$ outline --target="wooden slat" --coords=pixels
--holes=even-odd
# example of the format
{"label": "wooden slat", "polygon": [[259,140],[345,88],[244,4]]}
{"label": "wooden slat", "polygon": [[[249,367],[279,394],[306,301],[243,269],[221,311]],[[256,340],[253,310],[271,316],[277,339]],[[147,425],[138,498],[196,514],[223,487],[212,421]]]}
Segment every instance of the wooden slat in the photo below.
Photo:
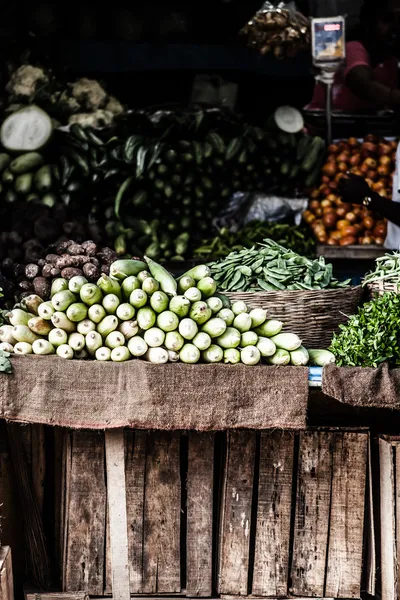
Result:
{"label": "wooden slat", "polygon": [[256,435],[252,430],[227,433],[227,450],[221,525],[218,592],[222,594],[243,595],[248,594],[249,560],[249,551],[252,505],[253,483],[255,463]]}
{"label": "wooden slat", "polygon": [[259,483],[255,553],[252,595],[279,597],[288,595],[288,590],[290,531],[293,479],[294,437],[293,432],[261,432]]}
{"label": "wooden slat", "polygon": [[[144,485],[146,458],[146,443],[147,435],[145,431],[126,430],[124,434],[125,440],[125,477],[128,535],[128,548],[130,580],[130,594],[141,594],[143,589],[143,539]],[[105,594],[112,594],[110,533],[109,526],[109,516],[107,513],[106,554],[106,577]]]}
{"label": "wooden slat", "polygon": [[375,527],[374,505],[373,490],[374,485],[372,473],[371,439],[369,436],[368,453],[368,480],[367,503],[368,514],[367,517],[367,526],[368,528],[366,542],[367,547],[366,570],[366,593],[369,595],[374,597],[376,594],[376,550]]}
{"label": "wooden slat", "polygon": [[[63,463],[64,433],[67,434],[60,428],[56,427],[51,429],[54,443],[54,459],[52,477],[53,481],[54,499],[54,531],[53,542],[55,565],[56,563],[58,569],[62,562],[62,532],[61,525],[63,522],[62,516],[64,501],[63,493],[64,494],[63,482],[64,480]],[[59,572],[57,574],[59,577]]]}
{"label": "wooden slat", "polygon": [[13,575],[12,567],[11,550],[8,546],[0,547],[0,600],[14,600]]}
{"label": "wooden slat", "polygon": [[64,431],[63,440],[62,478],[61,485],[60,529],[60,546],[61,562],[60,567],[61,571],[62,589],[66,590],[66,568],[68,556],[68,546],[69,508],[70,498],[69,491],[70,493],[72,452],[72,433],[68,431]]}
{"label": "wooden slat", "polygon": [[128,553],[128,544],[126,498],[125,475],[125,461],[124,432],[122,428],[115,430],[106,430],[105,435],[106,467],[107,471],[107,492],[110,529],[110,539],[112,574],[112,588],[113,600],[130,600],[130,591]]}
{"label": "wooden slat", "polygon": [[44,489],[46,470],[45,439],[45,433],[44,426],[39,424],[31,425],[32,462],[32,479],[38,505],[41,514],[43,514]]}
{"label": "wooden slat", "polygon": [[24,596],[25,600],[89,600],[88,595],[83,592],[46,592],[36,591],[38,592],[30,591],[25,591]]}
{"label": "wooden slat", "polygon": [[93,432],[73,432],[72,436],[71,463],[69,478],[69,488],[66,493],[69,500],[66,517],[68,521],[66,544],[66,558],[64,584],[64,591],[84,591],[91,595],[103,595],[106,498],[104,441],[104,435]]}
{"label": "wooden slat", "polygon": [[26,567],[26,561],[24,553],[24,537],[23,522],[21,515],[22,511],[12,459],[5,430],[5,423],[0,421],[0,526],[0,545],[7,546],[13,544],[13,560],[14,572],[19,575],[24,574]]}
{"label": "wooden slat", "polygon": [[196,433],[189,433],[188,473],[187,480],[187,578],[186,594],[193,597],[212,596],[212,556],[213,504],[214,450],[214,434]]}
{"label": "wooden slat", "polygon": [[395,483],[396,481],[395,490],[395,505],[396,539],[396,571],[397,593],[397,597],[400,598],[400,581],[399,572],[400,550],[400,443],[396,443],[395,448]]}
{"label": "wooden slat", "polygon": [[144,553],[143,560],[144,566],[143,591],[148,594],[180,592],[181,587],[180,576],[180,528],[181,506],[180,455],[180,433],[159,432],[150,434],[148,440],[146,464],[144,519]]}
{"label": "wooden slat", "polygon": [[394,474],[393,451],[391,443],[380,437],[379,442],[380,476],[380,522],[381,544],[381,600],[396,600],[397,596],[396,576],[397,567],[396,563],[395,522],[395,512],[394,501],[395,497],[394,482]]}
{"label": "wooden slat", "polygon": [[326,557],[328,539],[329,518],[332,472],[332,458],[333,434],[328,432],[305,432],[300,434],[298,479],[292,569],[292,593],[297,596],[323,596],[324,592]]}
{"label": "wooden slat", "polygon": [[142,592],[143,588],[143,529],[145,485],[146,451],[147,433],[144,431],[126,432],[126,486],[128,529],[129,559],[130,567],[130,588],[132,594],[137,594]]}
{"label": "wooden slat", "polygon": [[338,432],[334,434],[333,471],[329,536],[329,546],[325,595],[337,598],[359,598],[361,594],[365,497],[368,447],[368,435],[364,433]]}

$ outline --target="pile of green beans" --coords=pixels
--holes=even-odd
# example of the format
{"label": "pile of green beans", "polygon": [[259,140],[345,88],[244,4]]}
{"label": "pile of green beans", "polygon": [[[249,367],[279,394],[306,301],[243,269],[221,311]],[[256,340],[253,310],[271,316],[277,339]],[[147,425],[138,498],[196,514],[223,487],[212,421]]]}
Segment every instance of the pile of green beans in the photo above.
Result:
{"label": "pile of green beans", "polygon": [[298,226],[294,225],[264,222],[260,221],[252,221],[237,232],[232,232],[225,228],[221,229],[218,234],[213,238],[203,240],[201,245],[194,250],[194,257],[213,259],[219,258],[227,256],[230,252],[239,251],[244,247],[248,247],[267,238],[271,239],[284,246],[304,256],[311,257],[315,257],[315,239],[309,234],[309,230],[302,225]]}
{"label": "pile of green beans", "polygon": [[313,260],[303,257],[271,240],[265,238],[264,243],[260,243],[250,249],[244,248],[239,251],[232,252],[225,258],[209,264],[212,271],[212,275],[221,290],[233,292],[295,290],[319,290],[327,288],[339,288],[348,287],[351,280],[341,282],[333,277],[333,268],[331,264],[326,264],[324,257]]}
{"label": "pile of green beans", "polygon": [[363,285],[375,283],[382,281],[399,284],[400,282],[400,252],[395,252],[393,253],[389,253],[376,259],[376,269],[364,277]]}

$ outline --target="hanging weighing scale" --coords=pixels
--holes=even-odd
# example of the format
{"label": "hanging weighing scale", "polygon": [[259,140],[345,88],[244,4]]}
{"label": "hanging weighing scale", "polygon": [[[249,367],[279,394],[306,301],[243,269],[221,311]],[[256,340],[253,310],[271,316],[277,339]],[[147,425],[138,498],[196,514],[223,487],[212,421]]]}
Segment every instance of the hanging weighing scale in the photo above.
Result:
{"label": "hanging weighing scale", "polygon": [[341,65],[344,63],[346,57],[345,42],[345,20],[343,16],[323,18],[315,18],[311,20],[312,46],[312,53],[313,63],[319,72],[315,80],[324,84],[326,88],[326,122],[327,134],[326,134],[328,145],[332,140],[332,97],[334,78]]}

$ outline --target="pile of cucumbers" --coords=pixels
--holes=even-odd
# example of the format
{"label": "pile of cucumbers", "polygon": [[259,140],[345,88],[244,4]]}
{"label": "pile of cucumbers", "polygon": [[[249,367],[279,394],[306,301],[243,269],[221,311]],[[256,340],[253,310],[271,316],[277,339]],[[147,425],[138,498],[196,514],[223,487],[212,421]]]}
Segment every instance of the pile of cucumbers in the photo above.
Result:
{"label": "pile of cucumbers", "polygon": [[0,191],[3,202],[10,203],[15,203],[18,199],[22,199],[28,202],[33,202],[40,203],[51,208],[55,205],[57,198],[58,184],[54,180],[54,166],[50,164],[46,164],[43,155],[37,152],[29,152],[14,158],[8,153],[2,152],[0,155],[0,170],[1,176]]}

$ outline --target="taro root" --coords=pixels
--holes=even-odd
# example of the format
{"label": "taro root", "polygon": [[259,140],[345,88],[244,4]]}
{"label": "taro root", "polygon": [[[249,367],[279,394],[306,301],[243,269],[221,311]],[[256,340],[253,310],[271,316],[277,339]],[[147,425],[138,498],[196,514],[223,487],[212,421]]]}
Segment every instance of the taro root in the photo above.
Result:
{"label": "taro root", "polygon": [[36,264],[31,263],[25,266],[25,277],[30,280],[32,280],[36,278],[39,274],[39,266]]}
{"label": "taro root", "polygon": [[84,254],[84,250],[83,246],[79,244],[74,243],[70,245],[67,250],[67,253],[71,255],[76,255],[76,256]]}
{"label": "taro root", "polygon": [[90,240],[86,241],[81,245],[84,251],[87,256],[95,257],[97,253],[98,249],[97,246],[94,241]]}
{"label": "taro root", "polygon": [[82,276],[83,274],[82,270],[78,268],[71,267],[67,267],[61,270],[61,277],[68,280],[72,279],[72,277],[78,276]]}
{"label": "taro root", "polygon": [[98,267],[91,263],[86,263],[83,267],[83,273],[86,278],[92,281],[96,281],[99,278],[100,274],[100,270]]}
{"label": "taro root", "polygon": [[51,285],[49,281],[44,277],[40,276],[41,277],[37,277],[33,280],[33,284],[34,292],[43,299],[45,299],[49,298],[51,289]]}

